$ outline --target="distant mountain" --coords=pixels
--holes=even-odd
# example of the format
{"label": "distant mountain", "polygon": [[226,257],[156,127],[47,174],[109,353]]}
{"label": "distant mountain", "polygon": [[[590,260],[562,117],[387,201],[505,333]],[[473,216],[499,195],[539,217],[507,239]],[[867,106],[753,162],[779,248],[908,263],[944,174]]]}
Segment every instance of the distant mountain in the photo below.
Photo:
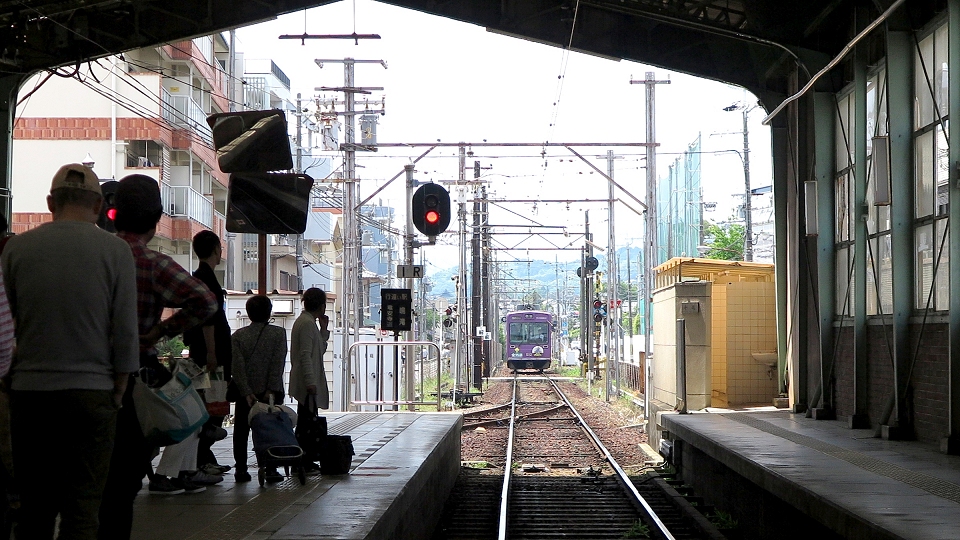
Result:
{"label": "distant mountain", "polygon": [[[579,281],[576,273],[581,261],[560,262],[536,260],[530,262],[515,262],[503,261],[499,263],[503,280],[498,284],[502,290],[510,292],[510,297],[520,300],[523,295],[535,291],[543,298],[553,300],[557,299],[557,286],[561,288],[561,295],[567,302],[579,296]],[[431,287],[427,297],[445,297],[451,302],[455,300],[455,282],[452,278],[458,274],[458,267],[454,266],[445,269],[433,271],[428,277]],[[633,246],[630,250],[630,279],[635,284],[639,282],[637,257],[640,249]],[[619,271],[621,282],[626,282],[628,273],[626,266],[627,248],[617,249],[618,258],[620,262]],[[607,265],[606,257],[602,253],[595,255],[599,262],[598,270],[605,272]],[[468,266],[467,280],[469,285],[470,275]]]}

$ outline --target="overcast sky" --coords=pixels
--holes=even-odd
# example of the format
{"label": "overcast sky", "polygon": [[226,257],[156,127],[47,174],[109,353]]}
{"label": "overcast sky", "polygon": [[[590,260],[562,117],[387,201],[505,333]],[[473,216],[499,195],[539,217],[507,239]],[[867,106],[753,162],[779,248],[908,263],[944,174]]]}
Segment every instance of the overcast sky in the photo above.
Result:
{"label": "overcast sky", "polygon": [[[484,28],[365,0],[347,0],[238,30],[238,48],[249,58],[271,58],[290,76],[294,95],[315,96],[314,87],[343,85],[343,67],[338,63],[317,67],[314,58],[386,60],[388,70],[377,64],[357,65],[355,80],[357,86],[383,86],[372,98],[386,95],[386,115],[379,120],[378,139],[380,143],[464,142],[581,143],[645,142],[644,86],[628,84],[651,70],[672,84],[656,86],[657,165],[659,176],[700,135],[704,152],[721,152],[701,155],[704,200],[719,203],[716,211],[705,215],[714,222],[727,218],[739,200],[732,195],[743,192],[743,168],[738,154],[722,150],[743,150],[742,113],[722,110],[737,101],[753,105],[756,99],[739,88],[628,61],[615,61],[487,32]],[[547,148],[546,160],[536,148],[476,148],[467,165],[480,160],[493,197],[556,199],[607,198],[606,181],[564,148]],[[509,204],[491,211],[491,221],[498,224],[538,222],[583,231],[583,210],[589,210],[597,244],[606,245],[606,204]],[[358,154],[361,199],[370,194],[426,148],[403,149],[383,148],[377,154]],[[749,116],[751,183],[755,187],[771,184],[769,129],[760,123],[764,113],[757,107]],[[616,148],[615,179],[641,200],[645,200],[643,148]],[[418,180],[448,180],[457,178],[457,148],[439,148],[417,164]],[[617,246],[642,243],[642,219],[620,204],[616,209]],[[383,39],[362,41],[312,40],[302,46],[298,40],[278,40],[280,34],[350,34],[378,33]],[[426,248],[427,259],[444,268],[457,263],[457,249],[443,246]],[[384,203],[403,207],[403,183],[399,180],[383,191]],[[600,169],[606,171],[606,148],[578,148]],[[579,258],[578,252],[530,251],[529,257],[546,260]],[[500,259],[527,258],[527,252],[501,252]],[[502,242],[512,246],[523,238],[513,235]],[[445,245],[456,241],[456,235],[442,240]],[[546,247],[541,240],[523,245]],[[336,153],[330,153],[336,165],[341,163]]]}

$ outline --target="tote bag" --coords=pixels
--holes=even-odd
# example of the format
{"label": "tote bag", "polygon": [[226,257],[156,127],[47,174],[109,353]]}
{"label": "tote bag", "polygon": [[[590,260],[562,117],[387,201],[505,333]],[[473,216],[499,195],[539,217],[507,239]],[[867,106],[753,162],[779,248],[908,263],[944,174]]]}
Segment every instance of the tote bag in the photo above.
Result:
{"label": "tote bag", "polygon": [[157,446],[166,446],[180,442],[199,429],[209,418],[205,404],[188,376],[178,371],[167,383],[158,388],[152,388],[139,381],[134,382],[133,395],[134,405],[142,431],[148,443]]}
{"label": "tote bag", "polygon": [[210,374],[209,388],[204,391],[204,399],[208,413],[212,416],[225,416],[229,414],[230,408],[230,403],[227,399],[228,382],[225,380],[223,367],[218,367],[214,372]]}

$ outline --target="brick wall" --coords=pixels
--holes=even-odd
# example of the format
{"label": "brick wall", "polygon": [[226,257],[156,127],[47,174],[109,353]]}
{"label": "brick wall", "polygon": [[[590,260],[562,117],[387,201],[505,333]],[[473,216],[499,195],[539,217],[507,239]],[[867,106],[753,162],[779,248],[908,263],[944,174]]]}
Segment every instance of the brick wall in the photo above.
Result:
{"label": "brick wall", "polygon": [[919,348],[915,348],[921,326],[917,324],[910,327],[911,354],[907,365],[912,362],[914,351],[919,350],[911,377],[912,399],[908,399],[908,406],[912,405],[913,418],[917,439],[930,442],[937,442],[948,433],[948,416],[947,411],[949,378],[948,373],[948,340],[947,325],[942,323],[936,324],[927,323],[922,336]]}
{"label": "brick wall", "polygon": [[52,214],[48,212],[14,212],[10,221],[10,232],[17,234],[22,233],[39,226],[44,223],[52,221]]}
{"label": "brick wall", "polygon": [[109,140],[111,135],[110,118],[39,118],[20,118],[16,123],[14,129],[14,139],[53,140]]}
{"label": "brick wall", "polygon": [[[838,417],[850,416],[855,412],[854,399],[854,333],[852,327],[846,326],[835,330],[835,338],[839,338],[839,342],[835,344],[836,351],[833,382],[834,380],[833,395],[835,410]],[[829,361],[827,367],[829,368]]]}
{"label": "brick wall", "polygon": [[[928,323],[923,331],[922,342],[917,349],[920,325],[911,325],[909,332],[911,343],[909,358],[904,361],[905,368],[909,369],[914,353],[919,350],[913,369],[911,383],[911,392],[907,399],[908,421],[914,424],[917,439],[926,442],[937,442],[947,434],[948,419],[947,410],[948,388],[948,356],[947,325]],[[868,357],[867,373],[868,381],[868,420],[875,428],[882,419],[883,410],[894,389],[894,374],[887,339],[892,347],[892,329],[872,325],[867,327]],[[834,400],[838,418],[854,414],[854,376],[853,329],[848,327],[836,330],[840,335],[836,356]],[[811,395],[819,384],[819,374],[813,374],[809,380]]]}
{"label": "brick wall", "polygon": [[895,387],[894,374],[890,349],[893,345],[892,327],[888,325],[884,326],[868,325],[867,330],[867,345],[869,362],[867,367],[868,375],[868,420],[873,428],[877,428],[888,400],[892,397]]}

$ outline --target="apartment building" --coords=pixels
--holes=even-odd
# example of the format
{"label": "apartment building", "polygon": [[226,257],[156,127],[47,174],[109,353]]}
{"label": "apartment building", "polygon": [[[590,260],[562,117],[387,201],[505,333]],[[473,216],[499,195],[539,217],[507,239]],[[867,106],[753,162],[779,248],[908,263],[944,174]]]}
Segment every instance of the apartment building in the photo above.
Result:
{"label": "apartment building", "polygon": [[208,228],[224,238],[228,176],[219,171],[206,115],[229,110],[227,63],[229,53],[227,41],[219,34],[134,51],[71,68],[61,68],[55,73],[39,73],[21,88],[17,119],[14,127],[11,232],[20,233],[51,219],[44,202],[53,173],[65,162],[87,162],[102,180],[119,179],[133,172],[150,176],[159,182],[164,209],[152,247],[171,256],[188,270],[197,267],[189,245],[194,234]]}
{"label": "apartment building", "polygon": [[[240,51],[230,55],[229,40],[221,33],[151,48],[141,49],[53,73],[39,73],[21,88],[13,147],[13,191],[11,231],[18,234],[52,219],[45,202],[50,178],[62,163],[84,162],[92,166],[102,181],[139,173],[158,180],[165,209],[151,247],[169,255],[187,269],[195,269],[197,262],[191,250],[191,238],[202,229],[214,230],[225,242],[225,263],[216,270],[227,289],[243,291],[257,288],[257,236],[225,232],[225,221],[229,176],[219,171],[206,116],[232,110],[280,109],[286,111],[291,130],[296,129],[296,108],[290,94],[290,78],[270,59],[245,59]],[[298,291],[299,287],[296,236],[269,235],[268,290]],[[301,155],[311,174],[326,176],[330,162],[312,154],[318,128],[310,116],[302,115]],[[319,247],[305,243],[305,261]],[[236,76],[231,78],[228,63],[233,58]]]}

